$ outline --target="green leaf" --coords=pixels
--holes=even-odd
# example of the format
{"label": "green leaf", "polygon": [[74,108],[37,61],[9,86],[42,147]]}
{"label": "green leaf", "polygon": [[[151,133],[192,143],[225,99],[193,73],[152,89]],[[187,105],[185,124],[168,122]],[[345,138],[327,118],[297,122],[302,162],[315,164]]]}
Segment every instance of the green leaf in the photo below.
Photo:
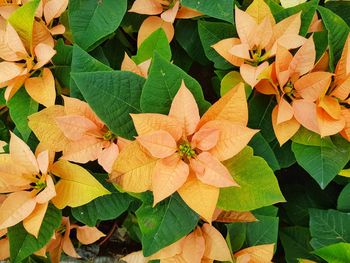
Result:
{"label": "green leaf", "polygon": [[272,150],[273,150],[277,160],[280,166],[280,168],[287,168],[294,164],[296,161],[294,155],[291,148],[292,142],[290,141],[286,142],[283,146],[280,146],[278,141],[276,140],[278,139],[275,139],[269,143]]}
{"label": "green leaf", "polygon": [[333,244],[326,247],[321,248],[313,252],[317,255],[328,262],[337,263],[346,263],[350,262],[350,244],[348,243],[336,243],[338,244]]}
{"label": "green leaf", "polygon": [[336,62],[338,61],[341,56],[342,50],[350,30],[349,26],[346,24],[344,20],[330,10],[319,5],[318,10],[322,18],[324,25],[328,32],[329,54],[329,66],[332,72],[334,70]]}
{"label": "green leaf", "polygon": [[310,231],[312,239],[310,243],[313,248],[316,249],[335,243],[344,242],[350,243],[350,213],[344,213],[334,210],[328,210],[310,209]]}
{"label": "green leaf", "polygon": [[261,133],[258,133],[254,135],[254,136],[251,140],[248,145],[254,149],[254,154],[258,156],[263,157],[265,160],[269,165],[273,171],[279,170],[280,168],[279,162],[276,158],[275,154],[268,143],[262,135]]}
{"label": "green leaf", "polygon": [[314,44],[315,42],[316,57],[316,61],[318,61],[328,48],[328,33],[325,29],[325,31],[318,32],[314,32],[313,34]]}
{"label": "green leaf", "polygon": [[224,164],[230,172],[233,178],[241,187],[236,187],[220,188],[220,194],[217,206],[225,210],[248,211],[280,202],[285,202],[284,198],[279,188],[277,180],[273,172],[263,158],[255,156],[253,156],[253,151],[251,147],[246,147],[237,155],[229,160],[225,161]]}
{"label": "green leaf", "polygon": [[118,28],[127,9],[127,0],[105,0],[101,1],[91,0],[70,0],[68,9],[69,11],[69,23],[73,36],[74,42],[80,46],[85,50],[91,50],[108,36],[114,32]]}
{"label": "green leaf", "polygon": [[231,24],[218,22],[198,21],[198,30],[200,39],[205,53],[208,59],[214,63],[215,68],[220,69],[231,69],[233,66],[216,52],[211,46],[222,40],[227,38],[231,38],[236,36],[235,28]]}
{"label": "green leaf", "polygon": [[[84,72],[107,71],[112,71],[112,69],[99,61],[90,55],[78,46],[74,44],[73,49],[72,59],[71,70],[71,74]],[[81,92],[72,78],[71,77],[70,84],[71,91],[70,94],[71,96],[76,98],[83,99]]]}
{"label": "green leaf", "polygon": [[72,58],[73,47],[69,45],[65,45],[63,39],[59,39],[56,44],[55,48],[57,52],[55,56],[52,58],[52,62],[54,65],[54,73],[55,77],[60,83],[64,88],[70,87],[70,74],[71,70]]}
{"label": "green leaf", "polygon": [[21,223],[9,228],[8,231],[8,235],[10,243],[11,262],[15,263],[20,262],[26,258],[46,245],[53,235],[55,230],[60,226],[61,222],[61,211],[53,206],[54,205],[49,205],[41,226],[38,237],[37,239],[26,231]]}
{"label": "green leaf", "polygon": [[85,99],[93,110],[114,134],[125,138],[132,139],[136,132],[134,128],[130,113],[137,113],[141,112],[140,107],[140,100],[141,92],[145,79],[131,72],[125,71],[112,71],[108,72],[95,72],[75,73],[71,75]]}
{"label": "green leaf", "polygon": [[284,9],[281,11],[274,14],[274,18],[275,17],[277,21],[281,21],[281,20],[286,18],[301,11],[301,22],[300,35],[305,36],[306,36],[307,32],[317,8],[318,4],[318,0],[312,0],[307,2],[290,8]]}
{"label": "green leaf", "polygon": [[33,100],[28,94],[24,88],[22,87],[8,102],[7,106],[9,107],[9,111],[11,118],[16,125],[16,127],[20,133],[24,141],[27,141],[30,135],[31,131],[28,125],[27,117],[32,114],[38,111],[38,103]]}
{"label": "green leaf", "polygon": [[286,260],[289,263],[299,263],[298,258],[304,258],[312,260],[316,259],[310,252],[314,250],[309,243],[311,238],[310,233],[308,228],[305,227],[295,226],[292,227],[284,227],[280,229],[280,237],[285,254]]}
{"label": "green leaf", "polygon": [[255,222],[246,223],[247,225],[247,233],[246,242],[247,246],[255,246],[265,244],[269,244],[273,243],[277,244],[278,230],[278,225],[279,221],[278,217],[266,216],[260,215],[256,215],[256,218],[259,220]]}
{"label": "green leaf", "polygon": [[78,221],[90,226],[95,226],[98,221],[111,220],[116,218],[127,210],[132,200],[129,195],[125,193],[113,192],[112,194],[103,196],[98,198],[87,204],[83,206],[77,207],[72,209],[72,214]]}
{"label": "green leaf", "polygon": [[345,0],[346,1],[336,0],[329,0],[325,2],[325,7],[329,9],[333,12],[337,14],[339,16],[349,25],[350,25],[350,15],[349,17],[350,9],[350,2]]}
{"label": "green leaf", "polygon": [[232,252],[235,252],[240,250],[243,246],[246,239],[247,228],[247,224],[243,223],[229,223],[231,224],[226,224],[227,232],[227,237],[230,241]]}
{"label": "green leaf", "polygon": [[330,140],[326,138],[321,140],[320,146],[313,146],[301,144],[293,142],[292,145],[292,149],[295,155],[298,164],[306,170],[318,183],[323,190],[334,178],[339,172],[347,163],[350,159],[350,153],[348,145],[334,145]]}
{"label": "green leaf", "polygon": [[275,139],[274,131],[272,125],[271,114],[272,116],[272,111],[276,104],[275,98],[272,96],[268,96],[258,93],[254,93],[248,104],[249,110],[249,117],[248,126],[255,129],[260,129],[260,132],[269,143]]}
{"label": "green leaf", "polygon": [[192,59],[196,61],[202,65],[206,65],[210,63],[205,54],[202,46],[199,45],[200,41],[198,30],[198,25],[197,21],[187,19],[183,19],[176,22],[175,33],[175,37],[180,46],[181,46]]}
{"label": "green leaf", "polygon": [[178,194],[174,194],[154,207],[152,207],[153,202],[152,198],[148,199],[136,212],[136,214],[142,234],[142,246],[144,255],[149,256],[178,240],[193,230],[197,224],[199,216],[190,209],[183,201]]}
{"label": "green leaf", "polygon": [[40,1],[41,0],[34,0],[26,3],[22,6],[15,10],[8,19],[8,21],[14,28],[17,32],[23,42],[23,43],[27,49],[27,51],[32,52],[32,44],[33,28],[35,13],[39,5]]}
{"label": "green leaf", "polygon": [[137,51],[137,55],[133,56],[132,58],[136,64],[139,64],[153,57],[154,51],[157,51],[159,55],[160,55],[165,59],[169,61],[171,60],[171,51],[166,34],[162,28],[159,28],[159,29],[153,32],[148,38],[143,41],[141,45],[138,49]]}
{"label": "green leaf", "polygon": [[204,98],[201,87],[198,82],[181,69],[166,60],[157,53],[155,53],[153,58],[148,77],[143,88],[140,102],[141,106],[142,112],[151,112],[164,114],[168,113],[173,99],[181,85],[182,80],[184,80],[186,86],[192,93],[195,98],[201,113],[203,113],[208,109],[210,105]]}
{"label": "green leaf", "polygon": [[230,0],[221,0],[209,1],[187,0],[182,0],[181,4],[184,6],[197,10],[202,13],[209,16],[219,19],[227,21],[231,23],[234,23],[233,13],[234,9],[234,2],[236,1]]}
{"label": "green leaf", "polygon": [[340,210],[347,212],[350,212],[350,183],[348,183],[343,189],[340,194],[337,201],[337,209]]}

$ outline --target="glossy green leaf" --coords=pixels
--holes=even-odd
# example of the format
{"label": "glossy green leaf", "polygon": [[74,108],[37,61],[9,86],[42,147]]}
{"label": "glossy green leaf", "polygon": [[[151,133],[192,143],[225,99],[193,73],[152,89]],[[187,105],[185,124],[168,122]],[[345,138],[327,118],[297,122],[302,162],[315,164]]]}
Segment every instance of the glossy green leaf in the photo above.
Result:
{"label": "glossy green leaf", "polygon": [[336,0],[329,0],[325,2],[325,7],[331,10],[336,14],[342,18],[349,26],[350,24],[350,19],[349,15],[350,11],[350,2],[345,0],[346,1]]}
{"label": "glossy green leaf", "polygon": [[337,203],[337,209],[340,210],[347,212],[350,212],[350,183],[343,188],[338,198]]}
{"label": "glossy green leaf", "polygon": [[150,197],[136,212],[136,214],[142,234],[142,246],[144,255],[149,256],[178,240],[193,230],[197,224],[199,216],[188,207],[180,197],[178,194],[174,194],[154,207],[152,207],[153,201]]}
{"label": "glossy green leaf", "polygon": [[7,107],[8,106],[11,118],[15,124],[22,137],[24,141],[27,141],[30,135],[31,131],[28,125],[27,117],[32,114],[38,111],[38,107],[39,107],[38,103],[31,98],[23,87],[8,101]]}
{"label": "glossy green leaf", "polygon": [[201,87],[197,81],[187,74],[181,69],[169,62],[157,53],[156,52],[152,60],[152,64],[150,68],[148,77],[143,88],[140,102],[141,106],[142,112],[150,112],[166,114],[169,112],[171,103],[181,85],[182,80],[184,80],[185,85],[192,93],[196,100],[201,113],[203,113],[208,109],[210,105],[204,98]]}
{"label": "glossy green leaf", "polygon": [[315,260],[315,256],[310,253],[313,249],[309,243],[311,238],[310,233],[308,228],[304,227],[296,226],[290,227],[284,227],[280,229],[280,237],[284,251],[285,251],[285,256],[287,263],[299,263],[298,259],[301,258]]}
{"label": "glossy green leaf", "polygon": [[234,23],[233,19],[234,5],[235,0],[221,0],[209,1],[187,0],[182,0],[182,5],[189,7],[198,11],[206,15],[233,23]]}
{"label": "glossy green leaf", "polygon": [[85,50],[91,50],[98,44],[111,34],[118,28],[127,9],[127,0],[105,0],[101,1],[91,0],[70,0],[68,9],[69,11],[69,23],[72,33],[74,42],[80,46]]}
{"label": "glossy green leaf", "polygon": [[313,252],[317,255],[328,262],[337,263],[346,263],[350,262],[350,243],[336,243],[338,244],[333,244],[326,247],[321,248]]}
{"label": "glossy green leaf", "polygon": [[350,243],[350,213],[343,213],[336,210],[328,210],[310,209],[310,231],[312,239],[310,243],[313,248],[316,249],[333,244],[334,243],[345,242]]}
{"label": "glossy green leaf", "polygon": [[34,0],[26,3],[22,6],[13,12],[9,18],[8,17],[8,22],[12,25],[20,37],[23,42],[24,46],[28,49],[27,52],[32,52],[32,43],[33,29],[35,13],[39,5],[40,1],[41,0]]}
{"label": "glossy green leaf", "polygon": [[[298,164],[306,170],[318,183],[323,190],[344,167],[350,159],[350,154],[349,147],[348,143],[344,141],[344,145],[336,145],[332,143],[329,138],[325,138],[320,141],[319,145],[310,145],[300,144],[293,141],[292,148],[295,155]],[[304,140],[307,140],[307,137],[304,137]]]}
{"label": "glossy green leaf", "polygon": [[229,69],[233,67],[233,66],[217,53],[211,46],[215,44],[221,40],[228,38],[236,37],[236,33],[234,28],[231,24],[219,22],[199,21],[198,24],[198,30],[200,39],[205,53],[208,59],[214,63],[215,68],[222,69]]}
{"label": "glossy green leaf", "polygon": [[169,61],[171,60],[171,50],[168,41],[167,37],[163,29],[159,28],[159,29],[153,32],[148,38],[143,41],[141,45],[138,49],[137,51],[137,55],[133,56],[132,58],[136,64],[139,64],[153,57],[154,51],[157,51],[159,55],[160,55],[164,58]]}
{"label": "glossy green leaf", "polygon": [[251,147],[246,147],[237,155],[229,160],[225,161],[224,164],[227,167],[235,181],[241,186],[239,187],[220,188],[220,194],[217,206],[225,210],[248,211],[273,204],[285,201],[280,189],[276,178],[272,170],[263,158],[255,156],[253,156],[253,151]]}
{"label": "glossy green leaf", "polygon": [[202,65],[206,65],[210,63],[205,54],[202,45],[200,45],[200,40],[198,30],[198,22],[193,20],[186,19],[182,19],[176,23],[175,32],[175,38],[179,44],[194,61],[196,61]]}
{"label": "glossy green leaf", "polygon": [[21,223],[9,228],[8,231],[8,235],[10,242],[10,246],[11,262],[15,263],[20,262],[26,258],[46,245],[53,235],[55,230],[60,226],[61,222],[61,210],[57,209],[53,205],[49,205],[41,226],[38,237],[37,239],[26,231]]}
{"label": "glossy green leaf", "polygon": [[332,71],[334,70],[335,66],[341,55],[343,47],[345,43],[347,37],[350,31],[349,27],[343,19],[338,16],[330,10],[326,8],[319,6],[318,9],[325,27],[328,32],[329,54],[329,66]]}
{"label": "glossy green leaf", "polygon": [[112,71],[108,72],[95,72],[75,73],[71,75],[85,99],[93,110],[114,134],[131,140],[136,133],[129,113],[137,113],[141,112],[140,105],[140,100],[141,92],[145,79],[131,72],[125,71]]}
{"label": "glossy green leaf", "polygon": [[55,78],[59,81],[62,87],[66,88],[70,87],[70,74],[71,70],[72,58],[73,47],[69,45],[65,45],[63,39],[59,39],[55,47],[56,51],[57,51],[56,55],[52,58],[52,63],[54,64],[54,68],[53,69]]}
{"label": "glossy green leaf", "polygon": [[[112,69],[106,65],[99,61],[93,57],[88,53],[78,46],[74,44],[73,49],[72,57],[71,70],[71,74],[78,73],[86,72],[105,71],[112,71]],[[72,78],[70,80],[70,84],[71,96],[76,98],[83,99],[81,92]]]}

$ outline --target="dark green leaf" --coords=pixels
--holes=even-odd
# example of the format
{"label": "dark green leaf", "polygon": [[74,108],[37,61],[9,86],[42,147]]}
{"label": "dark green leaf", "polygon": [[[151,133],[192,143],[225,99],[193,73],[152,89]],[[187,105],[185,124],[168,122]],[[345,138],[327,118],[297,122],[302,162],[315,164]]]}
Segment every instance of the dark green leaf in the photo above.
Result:
{"label": "dark green leaf", "polygon": [[204,98],[202,90],[198,82],[187,74],[183,70],[172,64],[155,52],[149,74],[142,92],[140,105],[143,112],[150,112],[166,114],[168,113],[173,99],[181,85],[183,79],[187,88],[191,91],[197,102],[199,109],[202,114],[208,109],[210,105]]}
{"label": "dark green leaf", "polygon": [[91,0],[69,0],[69,22],[71,31],[72,31],[74,42],[80,46],[85,50],[91,50],[97,44],[107,36],[113,33],[118,28],[127,9],[127,0],[105,0],[101,1]]}
{"label": "dark green leaf", "polygon": [[149,256],[178,240],[193,230],[197,224],[199,218],[197,214],[192,211],[183,201],[178,194],[174,194],[154,207],[152,207],[153,201],[151,198],[143,204],[136,212],[137,217],[142,233],[142,242],[143,252],[145,256]]}
{"label": "dark green leaf", "polygon": [[316,249],[335,243],[343,242],[350,243],[350,213],[344,213],[334,210],[328,210],[310,209],[310,231],[312,239],[310,243],[314,249]]}
{"label": "dark green leaf", "polygon": [[187,0],[182,0],[182,5],[186,6],[199,11],[200,12],[206,15],[233,23],[234,23],[233,13],[234,9],[234,0],[221,0],[209,1]]}
{"label": "dark green leaf", "polygon": [[350,2],[345,0],[346,1],[336,0],[329,0],[325,2],[325,7],[331,10],[339,16],[349,25],[350,25],[350,15],[349,17],[350,9]]}
{"label": "dark green leaf", "polygon": [[131,72],[125,71],[111,71],[109,72],[95,72],[75,73],[71,75],[89,105],[114,134],[130,139],[136,134],[130,114],[131,113],[137,113],[141,112],[140,107],[140,99],[142,87],[145,79]]}
{"label": "dark green leaf", "polygon": [[330,10],[326,8],[319,6],[318,9],[319,13],[321,14],[322,20],[328,32],[329,54],[329,66],[332,71],[334,70],[335,66],[341,55],[343,47],[350,30],[349,26],[345,23],[343,19],[338,16]]}
{"label": "dark green leaf", "polygon": [[[112,71],[112,69],[99,61],[90,55],[78,46],[76,44],[73,48],[72,62],[71,69],[71,74],[83,72],[108,71]],[[81,92],[71,77],[70,84],[71,91],[70,95],[76,98],[83,99]]]}
{"label": "dark green leaf", "polygon": [[198,30],[200,39],[205,53],[208,59],[214,62],[215,68],[222,69],[229,69],[233,67],[233,66],[216,52],[211,46],[222,40],[227,38],[231,38],[236,36],[235,28],[231,24],[219,22],[198,21]]}
{"label": "dark green leaf", "polygon": [[316,258],[310,252],[314,250],[309,243],[311,238],[309,231],[309,229],[304,227],[295,226],[293,227],[284,227],[280,229],[280,237],[285,253],[286,261],[289,263],[298,263],[300,258],[315,260]]}
{"label": "dark green leaf", "polygon": [[337,205],[337,209],[340,210],[348,212],[350,212],[350,183],[346,185],[341,192],[338,198]]}
{"label": "dark green leaf", "polygon": [[60,226],[61,222],[61,211],[53,206],[54,205],[49,205],[41,226],[38,237],[37,239],[26,231],[21,223],[9,228],[8,231],[8,235],[10,243],[11,262],[15,263],[20,262],[26,258],[46,245],[53,235],[55,230]]}
{"label": "dark green leaf", "polygon": [[28,125],[27,117],[32,114],[38,111],[38,103],[31,98],[23,87],[9,100],[8,105],[11,118],[16,125],[16,127],[20,133],[24,141],[27,141],[30,135],[31,131]]}
{"label": "dark green leaf", "polygon": [[72,58],[73,47],[69,45],[65,45],[63,39],[59,39],[55,47],[56,51],[57,51],[56,55],[52,58],[52,62],[54,65],[54,72],[55,78],[59,81],[62,86],[67,88],[70,87],[70,74],[71,70]]}
{"label": "dark green leaf", "polygon": [[210,63],[210,62],[205,55],[203,48],[200,44],[199,46],[200,40],[198,30],[198,26],[197,21],[189,20],[179,20],[176,25],[175,30],[175,37],[180,45],[194,61],[196,61],[202,65],[206,65]]}

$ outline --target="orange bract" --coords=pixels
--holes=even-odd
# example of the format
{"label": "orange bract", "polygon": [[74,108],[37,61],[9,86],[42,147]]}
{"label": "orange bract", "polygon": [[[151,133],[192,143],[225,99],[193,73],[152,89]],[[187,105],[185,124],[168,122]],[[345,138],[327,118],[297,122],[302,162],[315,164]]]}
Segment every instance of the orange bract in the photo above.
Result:
{"label": "orange bract", "polygon": [[[248,117],[245,93],[243,84],[239,84],[224,96],[207,111],[200,120],[198,107],[192,94],[183,83],[173,100],[168,116],[159,114],[133,114],[134,125],[139,135],[136,139],[141,148],[133,143],[122,151],[113,168],[111,179],[117,182],[125,189],[132,192],[140,192],[152,189],[154,196],[154,205],[166,198],[177,191],[187,204],[210,223],[216,206],[220,187],[237,186],[226,167],[220,162],[230,158],[242,150],[257,131],[246,127]],[[208,205],[203,205],[204,201]]]}

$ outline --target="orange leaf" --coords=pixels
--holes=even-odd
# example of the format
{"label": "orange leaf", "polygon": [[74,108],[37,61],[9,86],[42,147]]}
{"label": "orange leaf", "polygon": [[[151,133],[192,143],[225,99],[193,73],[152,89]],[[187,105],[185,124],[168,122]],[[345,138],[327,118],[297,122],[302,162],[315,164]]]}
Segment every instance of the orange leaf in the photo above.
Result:
{"label": "orange leaf", "polygon": [[300,100],[294,100],[292,105],[294,110],[294,116],[298,122],[306,128],[314,132],[319,133],[320,133],[320,131],[317,120],[316,111],[316,105],[312,102],[302,99]]}
{"label": "orange leaf", "polygon": [[339,119],[341,116],[341,107],[337,99],[334,98],[330,96],[324,96],[323,98],[319,100],[318,107],[320,107],[326,112],[334,119]]}
{"label": "orange leaf", "polygon": [[43,219],[47,210],[48,204],[48,202],[41,204],[37,204],[35,208],[31,214],[26,218],[23,221],[23,225],[27,232],[38,238],[39,231],[43,221]]}
{"label": "orange leaf", "polygon": [[35,208],[36,204],[34,196],[31,192],[23,191],[18,191],[20,192],[15,192],[8,195],[7,199],[3,202],[0,208],[0,229],[8,228],[15,225],[23,220],[31,214]]}
{"label": "orange leaf", "polygon": [[38,77],[28,78],[25,82],[25,86],[26,90],[28,93],[33,99],[46,107],[53,106],[55,103],[56,96],[55,81],[53,76],[50,70],[44,67],[42,77]]}
{"label": "orange leaf", "polygon": [[181,85],[177,93],[173,99],[169,113],[169,116],[174,118],[179,121],[181,125],[183,130],[183,134],[187,136],[192,135],[195,131],[200,119],[198,106],[192,93],[188,89],[185,85],[183,81],[182,81]]}
{"label": "orange leaf", "polygon": [[251,212],[246,212],[228,211],[224,211],[220,209],[217,208],[215,211],[213,218],[213,222],[214,221],[226,223],[237,222],[253,222],[258,221],[255,217]]}
{"label": "orange leaf", "polygon": [[46,24],[50,24],[50,23],[54,18],[58,18],[66,9],[68,5],[69,0],[52,0],[45,2],[44,9],[45,10],[43,10],[46,23]]}
{"label": "orange leaf", "polygon": [[201,129],[193,135],[191,142],[191,147],[193,148],[197,148],[203,151],[207,151],[213,148],[217,143],[220,135],[219,130],[211,128],[205,128]]}
{"label": "orange leaf", "polygon": [[251,87],[255,87],[255,86],[259,81],[260,80],[259,77],[262,72],[270,65],[266,61],[256,67],[248,64],[245,64],[241,65],[240,69],[240,73],[245,82],[251,86]]}
{"label": "orange leaf", "polygon": [[232,259],[230,251],[227,245],[225,240],[219,231],[217,230],[212,226],[208,224],[204,224],[202,227],[203,236],[205,240],[205,248],[204,257],[214,260],[224,261],[228,261],[232,262]]}
{"label": "orange leaf", "polygon": [[120,153],[117,160],[114,164],[112,174],[110,175],[110,179],[117,182],[125,191],[136,192],[143,192],[151,189],[152,176],[153,174],[157,159],[151,156],[141,149],[139,142],[134,141],[125,147]]}
{"label": "orange leaf", "polygon": [[176,18],[181,19],[187,19],[196,17],[204,15],[196,10],[183,6],[181,6],[176,16]]}
{"label": "orange leaf", "polygon": [[133,4],[129,12],[133,12],[141,14],[152,15],[156,15],[161,13],[162,11],[163,13],[163,8],[160,2],[155,0],[136,0]]}
{"label": "orange leaf", "polygon": [[349,34],[345,43],[340,60],[339,60],[337,65],[335,71],[336,78],[335,79],[336,84],[345,81],[346,77],[347,79],[350,72],[350,34]]}
{"label": "orange leaf", "polygon": [[279,123],[285,122],[291,119],[292,119],[294,113],[293,110],[292,106],[283,98],[282,97],[278,105],[278,110],[276,124],[281,124]]}
{"label": "orange leaf", "polygon": [[249,262],[256,263],[265,262],[263,263],[273,262],[270,260],[272,260],[274,252],[274,244],[267,244],[265,245],[260,245],[246,248],[235,253],[234,255],[236,258],[236,263],[244,263]]}
{"label": "orange leaf", "polygon": [[215,51],[230,63],[238,67],[242,65],[244,61],[242,58],[234,56],[230,51],[235,45],[239,45],[241,43],[240,39],[236,38],[227,38],[229,39],[224,39],[211,46]]}
{"label": "orange leaf", "polygon": [[341,131],[341,135],[346,139],[349,141],[350,141],[350,109],[346,108],[343,108],[341,112],[343,119],[344,117],[345,122],[345,126],[343,130]]}
{"label": "orange leaf", "polygon": [[34,69],[38,69],[42,67],[47,64],[56,53],[56,51],[51,46],[46,44],[41,43],[37,45],[36,45],[34,49],[35,54],[37,59],[37,64],[32,68]]}
{"label": "orange leaf", "polygon": [[298,131],[300,127],[300,123],[293,117],[290,119],[286,121],[280,123],[279,124],[277,120],[278,110],[278,106],[276,106],[273,111],[272,114],[272,123],[275,135],[281,147],[285,142],[286,142]]}
{"label": "orange leaf", "polygon": [[20,64],[12,62],[2,61],[4,62],[0,62],[0,84],[4,83],[13,79],[21,74],[24,70],[22,64]]}
{"label": "orange leaf", "polygon": [[165,158],[170,156],[171,155],[176,152],[177,148],[177,146],[176,142],[172,136],[167,132],[162,130],[160,130],[152,133],[140,136],[139,135],[136,139],[153,157],[158,158]]}
{"label": "orange leaf", "polygon": [[176,17],[179,9],[179,1],[176,1],[174,5],[172,7],[165,11],[161,14],[161,18],[165,21],[170,23],[174,23]]}
{"label": "orange leaf", "polygon": [[246,95],[244,85],[243,83],[240,83],[234,87],[223,96],[207,110],[207,111],[202,117],[198,126],[198,127],[202,127],[206,123],[213,120],[225,120],[235,124],[239,124],[245,126],[247,125],[248,121],[248,108],[246,100]]}
{"label": "orange leaf", "polygon": [[249,44],[250,48],[253,48],[253,43],[250,42],[250,37],[249,37],[252,31],[257,27],[257,23],[254,18],[249,15],[249,14],[240,10],[236,5],[235,10],[235,16],[236,28],[239,38],[242,43]]}
{"label": "orange leaf", "polygon": [[292,73],[297,75],[298,76],[304,75],[313,69],[316,57],[316,51],[312,35],[301,47],[296,53],[290,63],[289,68],[291,72]]}
{"label": "orange leaf", "polygon": [[157,162],[154,169],[154,173],[152,177],[152,189],[154,197],[154,201],[153,206],[154,206],[158,203],[166,198],[178,190],[186,181],[188,177],[189,173],[189,168],[187,164],[183,161],[181,159],[178,154],[174,154],[167,158],[159,160]]}
{"label": "orange leaf", "polygon": [[238,153],[247,145],[250,140],[258,131],[240,125],[232,124],[230,122],[222,120],[215,120],[207,123],[202,127],[209,128],[215,128],[220,130],[220,136],[217,145],[209,151],[212,154],[221,161],[223,161],[231,158]]}
{"label": "orange leaf", "polygon": [[105,236],[105,234],[100,231],[95,227],[83,226],[79,227],[77,227],[77,237],[80,242],[85,245],[91,244],[95,242],[100,239],[100,238]]}
{"label": "orange leaf", "polygon": [[10,146],[10,154],[12,159],[16,164],[21,166],[21,167],[25,168],[29,175],[30,174],[34,174],[34,175],[39,173],[39,169],[38,164],[34,155],[28,146],[19,138],[13,133],[11,133]]}
{"label": "orange leaf", "polygon": [[343,118],[339,119],[335,119],[328,115],[326,111],[318,106],[317,111],[317,119],[318,123],[321,137],[328,136],[336,134],[344,129],[345,125],[345,121]]}
{"label": "orange leaf", "polygon": [[197,156],[190,160],[190,165],[199,180],[206,184],[221,188],[221,187],[238,186],[238,185],[233,179],[226,167],[219,161],[208,152],[202,152]]}
{"label": "orange leaf", "polygon": [[275,67],[277,79],[281,89],[282,88],[283,88],[288,81],[290,76],[289,66],[293,58],[292,54],[284,47],[279,45],[277,45]]}
{"label": "orange leaf", "polygon": [[113,165],[119,154],[119,149],[118,145],[112,142],[110,145],[101,151],[98,156],[98,162],[103,168],[106,172],[111,173]]}
{"label": "orange leaf", "polygon": [[140,136],[160,130],[164,130],[173,136],[173,137],[177,142],[181,137],[183,132],[179,129],[180,123],[176,119],[165,115],[153,113],[144,113],[140,114],[130,114],[133,120],[135,128],[139,136]]}
{"label": "orange leaf", "polygon": [[216,206],[219,195],[219,188],[205,184],[200,181],[195,177],[191,176],[187,181],[178,191],[181,197],[188,206],[202,217],[209,223],[212,221],[213,214]]}
{"label": "orange leaf", "polygon": [[36,202],[40,204],[43,204],[49,202],[52,198],[56,196],[56,192],[54,183],[51,176],[49,175],[47,175],[46,180],[46,186],[35,198]]}
{"label": "orange leaf", "polygon": [[0,260],[5,260],[9,258],[10,256],[10,249],[9,242],[8,238],[5,238],[0,240]]}
{"label": "orange leaf", "polygon": [[323,97],[328,89],[332,79],[333,74],[328,72],[312,72],[297,80],[294,84],[294,88],[298,91],[302,98],[307,99],[305,100],[315,101],[321,97]]}
{"label": "orange leaf", "polygon": [[182,252],[181,256],[184,258],[186,262],[203,262],[200,260],[202,260],[205,250],[205,241],[201,231],[200,227],[197,226],[195,230],[191,233],[185,237],[183,244]]}
{"label": "orange leaf", "polygon": [[350,91],[350,74],[343,82],[339,82],[339,83],[336,87],[331,93],[331,95],[338,98],[342,100],[344,100],[347,98],[348,98]]}

